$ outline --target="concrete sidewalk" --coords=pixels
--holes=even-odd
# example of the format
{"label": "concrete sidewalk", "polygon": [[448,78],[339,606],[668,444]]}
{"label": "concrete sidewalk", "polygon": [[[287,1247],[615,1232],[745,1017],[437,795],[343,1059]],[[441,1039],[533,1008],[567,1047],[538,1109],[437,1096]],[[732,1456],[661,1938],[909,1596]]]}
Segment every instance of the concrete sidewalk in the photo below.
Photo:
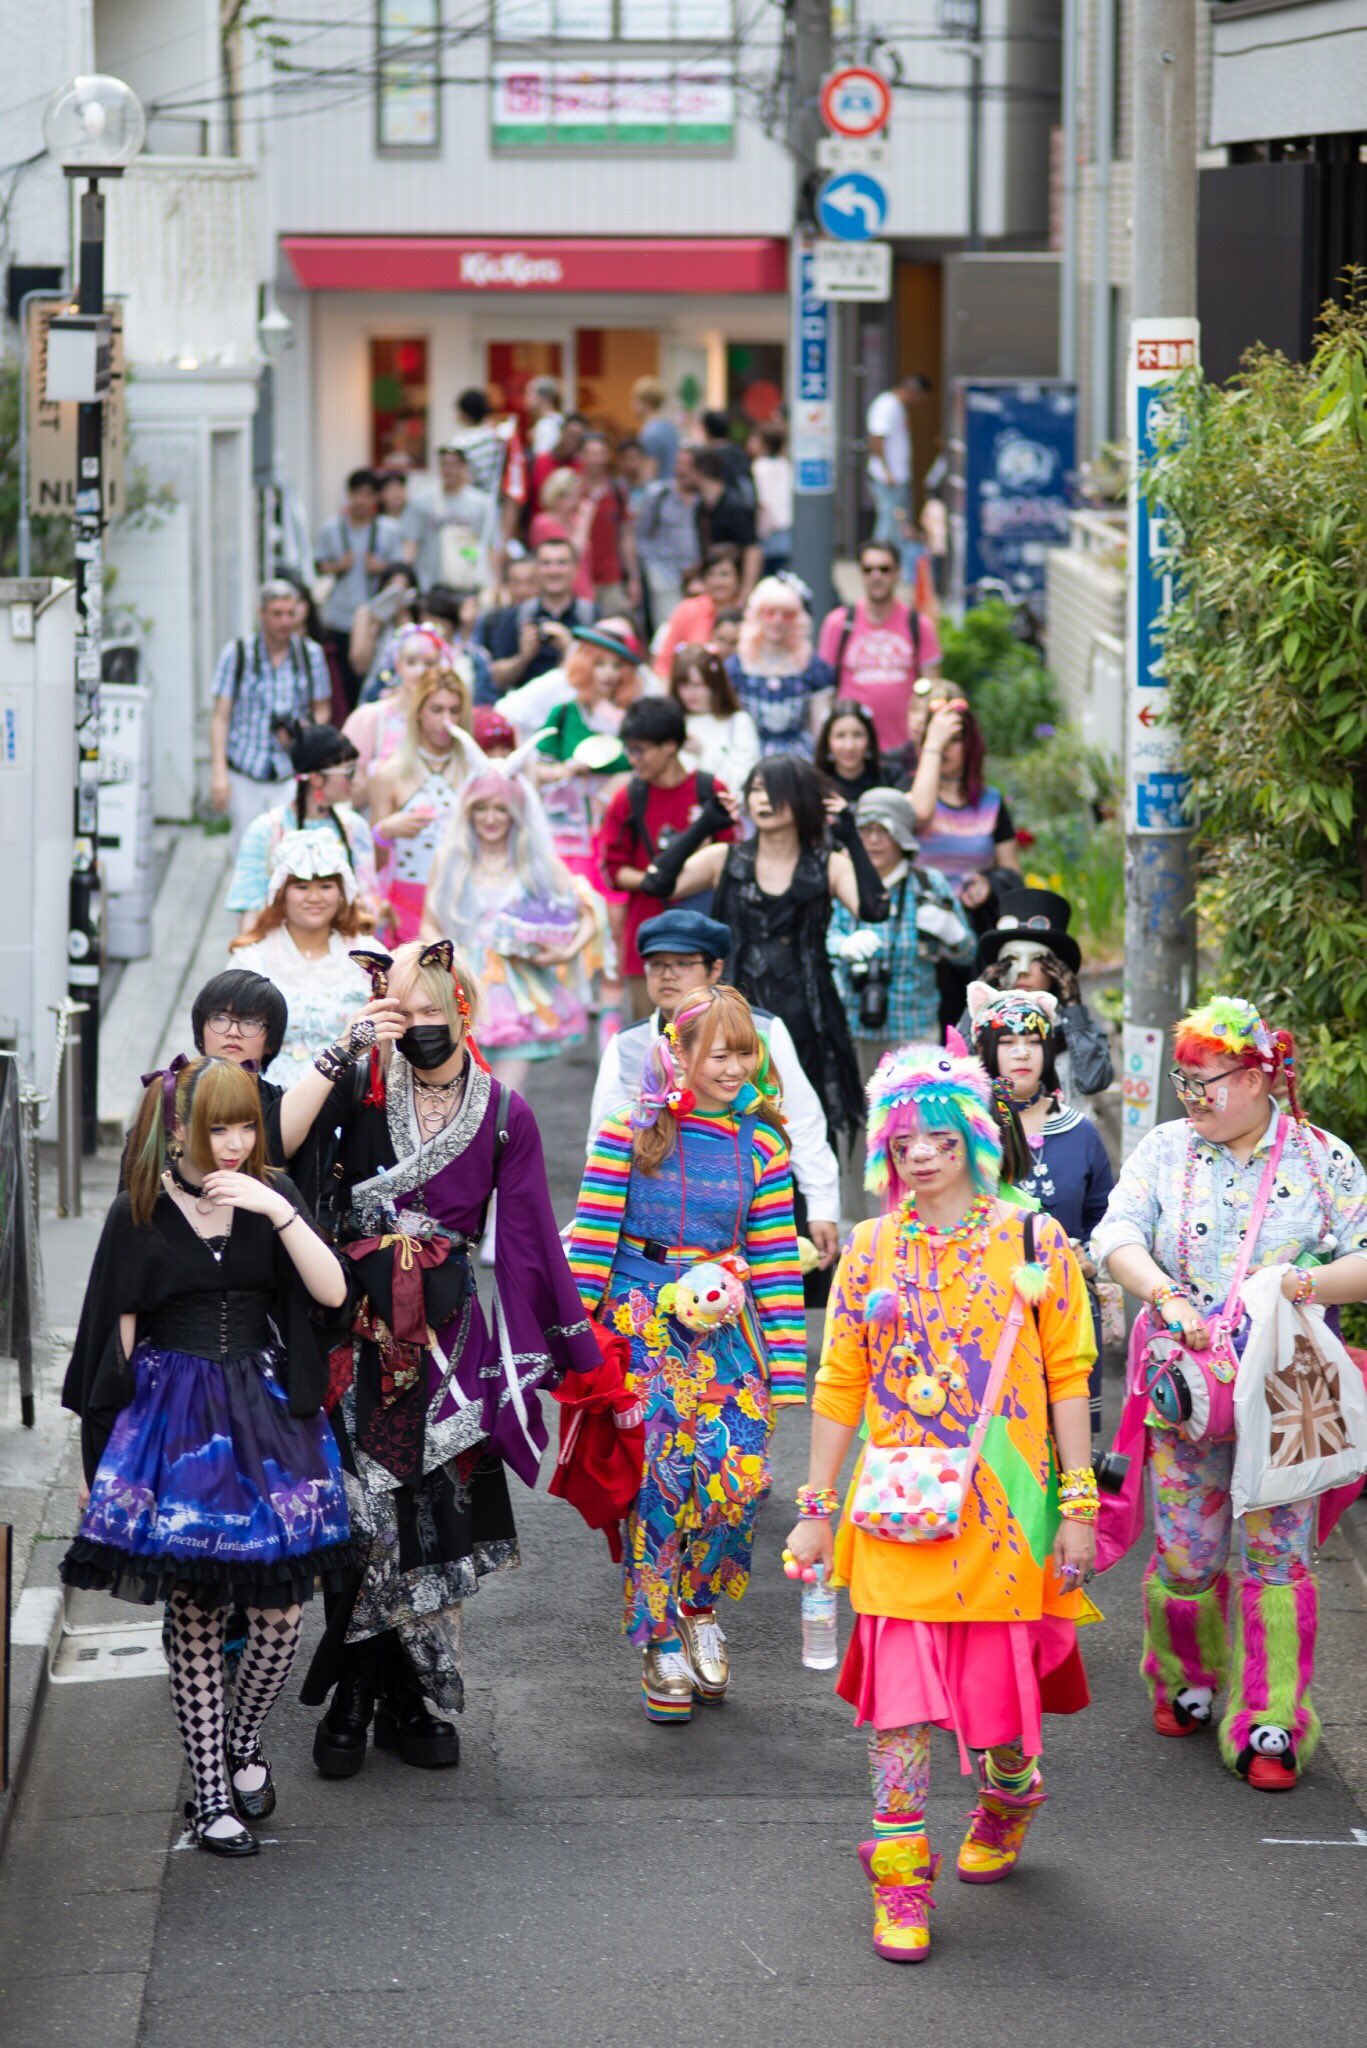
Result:
{"label": "concrete sidewalk", "polygon": [[60,1406],[61,1387],[78,1323],[89,1269],[117,1185],[122,1136],[137,1100],[140,1075],[178,1049],[190,1050],[189,1003],[201,980],[223,964],[234,921],[221,908],[228,872],[228,839],[191,827],[176,829],[154,910],[152,955],[125,967],[102,1022],[99,1107],[102,1141],[98,1154],[82,1163],[82,1215],[57,1217],[55,1147],[39,1147],[40,1256],[43,1268],[47,1340],[35,1362],[37,1417],[33,1429],[22,1428],[15,1362],[0,1357],[0,1520],[13,1530],[8,1790],[0,1792],[0,1847],[28,1761],[51,1648],[62,1624],[54,1558],[70,1530],[79,1469],[76,1420]]}

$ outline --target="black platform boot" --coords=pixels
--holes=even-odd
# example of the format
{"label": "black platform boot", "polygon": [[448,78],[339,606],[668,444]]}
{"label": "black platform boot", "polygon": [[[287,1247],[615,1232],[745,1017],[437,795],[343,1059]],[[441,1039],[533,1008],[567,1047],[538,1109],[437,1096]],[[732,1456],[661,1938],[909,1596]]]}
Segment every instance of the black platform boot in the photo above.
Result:
{"label": "black platform boot", "polygon": [[332,1778],[347,1778],[359,1772],[363,1766],[367,1745],[367,1733],[375,1707],[373,1682],[368,1673],[348,1672],[337,1682],[331,1703],[315,1731],[313,1758],[320,1774]]}
{"label": "black platform boot", "polygon": [[454,1724],[437,1718],[430,1712],[416,1676],[401,1651],[389,1658],[375,1719],[375,1747],[397,1753],[402,1762],[414,1767],[432,1769],[458,1766],[460,1755],[459,1738]]}

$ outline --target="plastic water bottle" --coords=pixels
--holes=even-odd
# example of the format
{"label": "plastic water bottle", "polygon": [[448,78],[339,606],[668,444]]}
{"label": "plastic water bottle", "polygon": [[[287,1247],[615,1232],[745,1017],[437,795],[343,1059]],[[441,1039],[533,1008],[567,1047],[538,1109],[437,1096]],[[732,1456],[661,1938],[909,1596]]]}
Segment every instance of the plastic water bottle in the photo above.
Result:
{"label": "plastic water bottle", "polygon": [[815,1583],[804,1584],[801,1599],[802,1636],[802,1664],[809,1669],[823,1671],[834,1669],[838,1660],[837,1615],[837,1595],[835,1589],[824,1585],[824,1567],[816,1566],[817,1577]]}

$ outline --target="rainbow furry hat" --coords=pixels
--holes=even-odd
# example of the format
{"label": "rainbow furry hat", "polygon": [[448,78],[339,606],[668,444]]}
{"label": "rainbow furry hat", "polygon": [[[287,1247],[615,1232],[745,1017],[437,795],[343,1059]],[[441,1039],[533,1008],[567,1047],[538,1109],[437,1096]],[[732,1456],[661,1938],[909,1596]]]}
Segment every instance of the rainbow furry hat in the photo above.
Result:
{"label": "rainbow furry hat", "polygon": [[956,1047],[944,1048],[929,1044],[909,1044],[885,1055],[868,1085],[868,1146],[864,1186],[882,1198],[885,1210],[894,1208],[901,1194],[889,1153],[892,1139],[914,1129],[953,1133],[965,1141],[972,1182],[979,1193],[994,1192],[1000,1179],[1001,1135],[991,1109],[991,1082],[980,1062],[966,1055],[960,1039]]}

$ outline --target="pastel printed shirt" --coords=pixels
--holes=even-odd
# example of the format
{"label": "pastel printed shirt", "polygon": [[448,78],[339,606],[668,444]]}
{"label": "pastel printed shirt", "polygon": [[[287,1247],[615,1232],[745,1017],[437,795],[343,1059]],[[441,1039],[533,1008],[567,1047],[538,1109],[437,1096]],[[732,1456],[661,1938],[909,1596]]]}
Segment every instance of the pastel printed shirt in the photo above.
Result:
{"label": "pastel printed shirt", "polygon": [[[1196,1136],[1186,1119],[1170,1121],[1147,1133],[1125,1163],[1090,1247],[1098,1266],[1124,1245],[1142,1245],[1171,1279],[1178,1279],[1183,1181],[1189,1146],[1194,1144],[1195,1162],[1188,1233],[1191,1280],[1196,1304],[1207,1314],[1223,1306],[1237,1265],[1242,1240],[1263,1177],[1279,1114],[1276,1108],[1249,1159],[1241,1165],[1227,1147]],[[1346,1144],[1332,1134],[1292,1123],[1248,1269],[1293,1262],[1307,1252],[1330,1258],[1367,1251],[1367,1172]]]}

